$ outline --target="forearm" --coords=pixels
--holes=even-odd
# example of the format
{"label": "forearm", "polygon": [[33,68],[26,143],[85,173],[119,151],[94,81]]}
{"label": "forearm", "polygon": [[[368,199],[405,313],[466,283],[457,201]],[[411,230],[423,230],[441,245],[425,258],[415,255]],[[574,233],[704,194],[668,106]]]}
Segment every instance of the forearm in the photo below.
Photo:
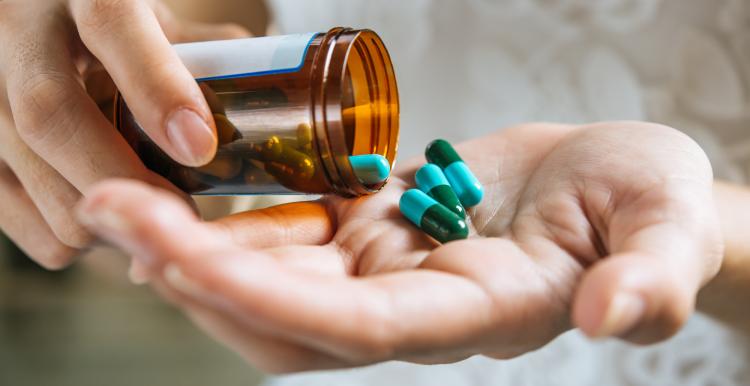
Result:
{"label": "forearm", "polygon": [[733,326],[750,335],[750,305],[746,299],[750,299],[750,189],[717,181],[714,188],[714,192],[719,214],[726,247],[724,261],[720,272],[699,294],[698,309]]}

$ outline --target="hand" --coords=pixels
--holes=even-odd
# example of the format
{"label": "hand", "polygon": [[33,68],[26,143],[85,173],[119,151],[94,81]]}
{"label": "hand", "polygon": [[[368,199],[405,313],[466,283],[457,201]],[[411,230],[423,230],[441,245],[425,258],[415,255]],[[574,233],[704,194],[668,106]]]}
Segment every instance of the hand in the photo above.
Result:
{"label": "hand", "polygon": [[69,263],[78,250],[87,246],[92,238],[74,219],[73,210],[83,191],[99,180],[109,177],[133,178],[176,190],[167,182],[146,169],[98,107],[112,101],[117,86],[150,137],[176,160],[187,165],[203,164],[212,158],[216,146],[215,129],[210,111],[196,83],[170,46],[170,42],[238,37],[247,34],[242,28],[231,25],[212,26],[179,21],[157,0],[42,0],[0,0],[0,164],[0,228],[34,259],[47,268],[61,268]]}
{"label": "hand", "polygon": [[474,234],[467,240],[438,245],[401,217],[397,205],[400,194],[413,185],[412,176],[423,160],[413,160],[397,171],[385,189],[374,196],[356,199],[326,198],[318,202],[297,203],[231,216],[214,223],[199,222],[185,205],[167,193],[135,182],[113,181],[95,187],[78,212],[89,228],[133,254],[149,269],[155,288],[186,311],[201,326],[265,371],[281,372],[354,366],[393,359],[430,363],[456,361],[478,353],[504,359],[538,348],[575,325],[591,336],[617,336],[638,343],[651,343],[671,336],[692,312],[697,290],[719,270],[722,254],[722,241],[713,204],[711,166],[695,142],[675,130],[654,124],[619,122],[576,127],[541,124],[523,126],[471,141],[456,147],[486,187],[485,200],[469,212]]}

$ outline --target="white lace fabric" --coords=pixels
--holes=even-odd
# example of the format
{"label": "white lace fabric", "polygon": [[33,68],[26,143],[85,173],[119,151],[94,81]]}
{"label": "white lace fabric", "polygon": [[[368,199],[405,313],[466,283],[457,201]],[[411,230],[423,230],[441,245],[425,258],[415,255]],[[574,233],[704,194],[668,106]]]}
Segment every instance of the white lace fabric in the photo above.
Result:
{"label": "white lace fabric", "polygon": [[[582,122],[622,119],[655,121],[681,129],[700,142],[712,160],[717,176],[742,183],[750,173],[750,2],[745,0],[318,0],[270,0],[279,33],[322,31],[337,25],[372,28],[382,36],[394,59],[402,102],[401,158],[419,154],[428,141],[440,136],[456,142],[515,124],[531,121]],[[742,340],[706,317],[696,315],[676,337],[660,345],[638,348],[614,341],[591,342],[573,330],[543,349],[510,361],[496,361],[478,357],[454,365],[426,366],[390,363],[359,370],[304,375],[277,379],[273,385],[588,385],[749,385],[748,360]]]}

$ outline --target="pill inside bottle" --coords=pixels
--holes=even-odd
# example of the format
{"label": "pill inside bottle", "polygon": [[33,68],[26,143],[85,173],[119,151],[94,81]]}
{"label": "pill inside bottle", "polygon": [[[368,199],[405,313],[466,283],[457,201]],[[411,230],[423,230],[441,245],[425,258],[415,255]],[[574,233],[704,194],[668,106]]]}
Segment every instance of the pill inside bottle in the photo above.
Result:
{"label": "pill inside bottle", "polygon": [[[337,194],[343,196],[360,196],[375,193],[387,183],[387,174],[377,172],[392,169],[397,150],[399,126],[399,100],[393,65],[383,42],[374,31],[334,27],[329,32],[182,44],[174,45],[177,53],[196,79],[212,111],[219,143],[217,154],[212,162],[200,167],[185,167],[170,159],[145,133],[128,108],[126,101],[118,92],[114,120],[119,130],[147,167],[166,178],[187,193],[201,195],[290,194]],[[370,158],[363,155],[376,155],[388,163],[387,167],[359,171],[354,169]]]}

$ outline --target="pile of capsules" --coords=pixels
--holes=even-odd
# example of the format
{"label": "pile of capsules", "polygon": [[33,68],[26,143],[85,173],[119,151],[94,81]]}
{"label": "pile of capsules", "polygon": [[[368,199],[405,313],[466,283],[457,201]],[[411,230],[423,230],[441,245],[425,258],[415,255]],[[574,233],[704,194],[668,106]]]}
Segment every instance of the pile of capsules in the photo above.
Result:
{"label": "pile of capsules", "polygon": [[465,221],[467,208],[475,206],[483,199],[483,187],[452,146],[445,140],[439,139],[430,143],[426,148],[425,155],[428,162],[416,172],[415,179],[418,189],[410,189],[401,196],[399,204],[400,210],[405,217],[426,233],[441,243],[467,238],[469,231]]}
{"label": "pile of capsules", "polygon": [[[255,184],[271,181],[265,181],[270,177],[274,178],[275,182],[283,185],[291,189],[300,189],[302,185],[310,185],[310,180],[316,175],[316,166],[310,154],[312,145],[312,135],[310,127],[305,124],[300,124],[297,128],[296,136],[290,138],[274,135],[259,141],[246,140],[224,115],[215,113],[214,118],[216,125],[220,148],[215,159],[210,163],[194,170],[199,173],[216,178],[221,181],[228,181],[241,174],[244,183]],[[210,183],[214,181],[196,176],[195,178]]]}
{"label": "pile of capsules", "polygon": [[[259,141],[245,140],[240,133],[223,114],[214,114],[219,139],[220,151],[212,162],[204,166],[193,169],[178,167],[181,173],[177,178],[171,178],[178,186],[196,191],[203,190],[207,187],[221,184],[252,185],[256,187],[271,184],[279,184],[291,190],[306,193],[322,193],[326,191],[321,167],[314,162],[312,155],[312,132],[309,125],[303,123],[298,126],[296,135],[288,136],[274,135]],[[365,184],[370,185],[379,184],[386,180],[390,172],[390,164],[385,157],[375,154],[364,154],[349,157],[355,175]],[[240,180],[233,183],[236,178]]]}

